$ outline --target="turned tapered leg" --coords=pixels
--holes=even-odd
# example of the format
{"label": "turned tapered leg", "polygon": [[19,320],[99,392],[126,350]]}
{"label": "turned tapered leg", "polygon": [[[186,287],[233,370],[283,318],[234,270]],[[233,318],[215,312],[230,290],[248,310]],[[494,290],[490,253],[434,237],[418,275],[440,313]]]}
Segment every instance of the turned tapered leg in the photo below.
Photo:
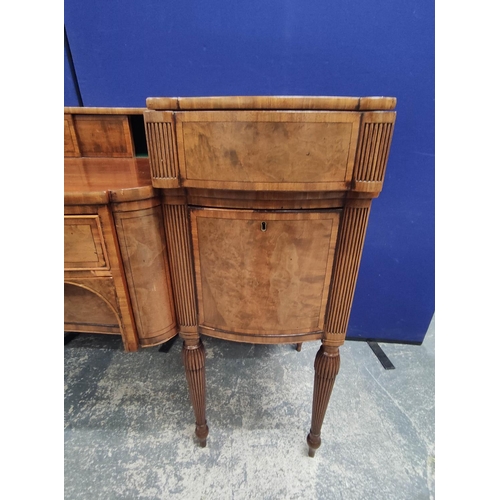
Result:
{"label": "turned tapered leg", "polygon": [[334,347],[322,345],[317,354],[315,360],[315,369],[314,388],[312,412],[312,422],[310,432],[307,437],[307,442],[309,446],[309,456],[314,457],[316,450],[321,446],[321,429],[333,386],[340,367],[340,359],[338,347]]}
{"label": "turned tapered leg", "polygon": [[209,430],[206,421],[206,395],[205,372],[205,361],[206,357],[204,347],[200,339],[198,344],[193,346],[184,344],[182,352],[184,365],[188,384],[189,392],[195,415],[196,423],[195,433],[202,447],[206,447],[206,440]]}
{"label": "turned tapered leg", "polygon": [[299,352],[301,351],[302,347],[302,341],[301,343],[297,343],[296,346],[296,351]]}

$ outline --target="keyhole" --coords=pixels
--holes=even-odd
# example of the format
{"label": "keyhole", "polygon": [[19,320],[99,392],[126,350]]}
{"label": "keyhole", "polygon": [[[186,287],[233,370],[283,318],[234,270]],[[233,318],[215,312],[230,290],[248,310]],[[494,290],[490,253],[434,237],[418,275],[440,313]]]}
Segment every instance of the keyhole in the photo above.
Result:
{"label": "keyhole", "polygon": [[265,232],[267,229],[267,223],[263,221],[262,223],[261,221],[261,231]]}

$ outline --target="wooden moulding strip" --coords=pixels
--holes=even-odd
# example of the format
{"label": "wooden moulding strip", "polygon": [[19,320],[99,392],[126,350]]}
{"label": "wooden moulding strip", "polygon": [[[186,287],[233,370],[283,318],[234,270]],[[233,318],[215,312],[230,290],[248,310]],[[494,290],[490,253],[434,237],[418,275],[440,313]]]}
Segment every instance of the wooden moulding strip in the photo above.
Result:
{"label": "wooden moulding strip", "polygon": [[238,342],[258,344],[290,344],[308,341],[318,340],[322,338],[323,333],[320,331],[305,333],[292,334],[288,335],[280,334],[272,335],[274,334],[249,334],[226,331],[205,326],[206,325],[199,325],[199,330],[202,335],[206,335],[211,337],[234,341]]}
{"label": "wooden moulding strip", "polygon": [[382,130],[381,138],[377,156],[374,161],[373,180],[377,181],[382,182],[384,178],[385,168],[388,158],[388,154],[389,138],[393,128],[391,124],[381,124]]}
{"label": "wooden moulding strip", "polygon": [[180,184],[178,178],[164,178],[152,177],[152,183],[153,187],[157,188],[168,189],[172,189],[179,188]]}
{"label": "wooden moulding strip", "polygon": [[97,333],[104,334],[120,335],[121,333],[119,324],[115,326],[111,325],[103,325],[88,323],[70,323],[64,322],[64,331],[67,332]]}
{"label": "wooden moulding strip", "polygon": [[158,197],[150,197],[150,198],[128,201],[121,201],[116,203],[112,203],[111,205],[113,213],[118,214],[128,212],[135,212],[156,207],[161,205],[161,199]]}
{"label": "wooden moulding strip", "polygon": [[174,144],[173,137],[172,124],[170,123],[163,124],[165,128],[165,132],[162,138],[165,142],[165,135],[166,137],[166,144],[162,145],[165,149],[167,158],[168,159],[166,167],[167,167],[167,174],[166,176],[170,178],[177,177],[177,172],[176,163],[174,157]]}
{"label": "wooden moulding strip", "polygon": [[378,123],[374,124],[374,133],[374,140],[372,145],[371,156],[366,176],[366,180],[375,180],[374,176],[376,172],[378,153],[380,146],[383,124]]}
{"label": "wooden moulding strip", "polygon": [[215,109],[232,109],[301,110],[335,110],[354,111],[393,110],[396,105],[396,97],[347,97],[313,96],[221,96],[217,97],[151,97],[146,99],[147,108],[154,110],[192,110]]}
{"label": "wooden moulding strip", "polygon": [[153,163],[151,164],[155,166],[155,177],[163,178],[167,177],[165,170],[165,163],[166,159],[164,143],[163,139],[164,127],[164,123],[155,122],[150,125],[152,128],[152,140],[154,144],[155,148],[155,153],[156,165]]}
{"label": "wooden moulding strip", "polygon": [[157,172],[158,154],[156,148],[156,141],[154,137],[154,129],[151,124],[145,123],[145,131],[146,135],[147,147],[149,158],[151,177],[153,178],[157,176]]}
{"label": "wooden moulding strip", "polygon": [[71,114],[89,114],[112,115],[138,115],[143,114],[146,108],[137,108],[115,107],[64,107],[64,113]]}
{"label": "wooden moulding strip", "polygon": [[368,160],[369,155],[368,151],[372,142],[373,127],[364,125],[362,135],[360,157],[359,161],[360,163],[360,172],[357,176],[355,171],[354,175],[355,178],[364,179],[366,178],[366,167]]}
{"label": "wooden moulding strip", "polygon": [[[253,181],[249,182],[239,181],[199,180],[195,180],[185,179],[182,184],[185,188],[208,189],[224,189],[234,191],[292,191],[296,192],[319,191],[325,192],[326,191],[336,192],[341,191],[348,191],[351,186],[351,182],[340,181],[328,182],[263,182]],[[158,182],[159,179],[152,179],[152,183],[154,187],[165,187]]]}
{"label": "wooden moulding strip", "polygon": [[338,347],[343,345],[345,341],[345,333],[341,334],[325,333],[325,335],[322,339],[322,344],[329,347]]}
{"label": "wooden moulding strip", "polygon": [[64,205],[104,205],[108,203],[109,199],[108,192],[104,191],[72,192],[69,191],[64,193]]}
{"label": "wooden moulding strip", "polygon": [[143,347],[152,347],[164,343],[168,341],[177,335],[177,325],[174,325],[161,334],[154,337],[139,338],[140,345]]}
{"label": "wooden moulding strip", "polygon": [[158,191],[151,186],[140,186],[142,187],[129,188],[113,190],[110,190],[109,195],[110,201],[117,203],[125,202],[136,201],[153,198],[158,195]]}
{"label": "wooden moulding strip", "polygon": [[153,123],[156,129],[155,134],[156,139],[159,150],[161,165],[159,166],[159,170],[161,173],[161,177],[171,177],[168,173],[169,165],[169,152],[167,146],[168,141],[165,140],[165,136],[167,133],[167,123]]}
{"label": "wooden moulding strip", "polygon": [[368,193],[372,195],[372,197],[377,197],[380,192],[381,192],[383,184],[381,181],[365,181],[355,180],[352,184],[352,190],[362,193]]}
{"label": "wooden moulding strip", "polygon": [[182,257],[183,249],[180,240],[178,225],[178,205],[166,206],[164,204],[164,208],[166,227],[167,251],[169,255],[169,262],[172,273],[172,283],[174,291],[174,300],[176,307],[178,324],[181,326],[186,325],[192,325],[187,311],[189,298],[186,294],[184,278],[186,277],[185,270],[182,265]]}

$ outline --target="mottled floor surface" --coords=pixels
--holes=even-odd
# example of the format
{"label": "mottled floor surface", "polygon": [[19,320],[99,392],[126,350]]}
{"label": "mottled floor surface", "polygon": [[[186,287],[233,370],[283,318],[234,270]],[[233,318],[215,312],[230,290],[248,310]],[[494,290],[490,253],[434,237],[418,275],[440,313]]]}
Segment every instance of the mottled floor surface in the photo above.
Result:
{"label": "mottled floor surface", "polygon": [[207,354],[207,418],[210,429],[207,446],[204,450],[194,442],[194,422],[181,360],[181,342],[176,340],[166,354],[156,347],[129,354],[124,353],[117,337],[79,335],[65,346],[65,499],[219,499],[398,499],[434,499],[434,326],[433,322],[422,346],[380,344],[397,369],[386,371],[365,342],[347,342],[341,349],[341,366],[322,430],[323,443],[313,459],[308,457],[305,439],[309,429],[314,371],[313,364],[320,342],[305,343],[300,354],[290,346],[258,346],[204,338]]}

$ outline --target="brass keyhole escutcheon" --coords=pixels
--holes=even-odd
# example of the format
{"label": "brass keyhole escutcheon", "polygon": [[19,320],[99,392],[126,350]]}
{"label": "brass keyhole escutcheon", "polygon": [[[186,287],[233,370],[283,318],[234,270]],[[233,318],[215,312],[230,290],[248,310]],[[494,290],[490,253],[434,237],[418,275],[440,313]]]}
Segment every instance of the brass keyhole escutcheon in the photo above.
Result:
{"label": "brass keyhole escutcheon", "polygon": [[265,232],[267,229],[267,224],[264,220],[262,223],[261,221],[261,231]]}

